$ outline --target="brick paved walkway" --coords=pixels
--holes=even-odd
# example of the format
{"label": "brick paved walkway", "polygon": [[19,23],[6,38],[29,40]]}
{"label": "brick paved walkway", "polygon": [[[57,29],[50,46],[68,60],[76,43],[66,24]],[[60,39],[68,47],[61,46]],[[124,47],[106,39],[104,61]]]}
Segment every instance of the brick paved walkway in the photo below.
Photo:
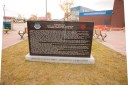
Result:
{"label": "brick paved walkway", "polygon": [[22,41],[27,38],[27,35],[25,33],[24,38],[25,39],[21,39],[20,36],[19,36],[17,31],[11,31],[7,34],[4,34],[3,32],[2,45],[2,49],[6,48],[17,43]]}
{"label": "brick paved walkway", "polygon": [[107,36],[105,39],[105,43],[104,41],[101,41],[101,39],[97,39],[99,42],[107,46],[116,51],[122,53],[120,54],[126,55],[126,45],[125,36],[125,32],[123,31],[106,31],[102,32],[107,34]]}
{"label": "brick paved walkway", "polygon": [[[19,42],[23,41],[23,38],[22,40],[18,33],[19,30],[24,31],[24,28],[28,26],[27,25],[26,23],[16,23],[18,24],[14,24],[13,27],[14,31],[9,31],[8,34],[3,33],[2,40],[2,49],[6,48]],[[24,37],[24,39],[27,39],[27,34],[25,34]]]}

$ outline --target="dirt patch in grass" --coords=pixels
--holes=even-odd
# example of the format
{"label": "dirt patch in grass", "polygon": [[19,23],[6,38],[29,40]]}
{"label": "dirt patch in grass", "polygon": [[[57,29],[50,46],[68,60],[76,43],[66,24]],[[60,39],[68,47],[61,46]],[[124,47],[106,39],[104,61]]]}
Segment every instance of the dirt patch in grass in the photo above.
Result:
{"label": "dirt patch in grass", "polygon": [[94,40],[92,44],[92,55],[94,56],[95,60],[95,64],[91,65],[73,64],[51,63],[41,62],[35,62],[25,61],[25,55],[29,52],[28,47],[28,41],[26,40],[24,41],[19,43],[8,48],[2,50],[2,77],[3,85],[127,85],[126,62],[126,56],[122,55],[119,53],[105,46]]}

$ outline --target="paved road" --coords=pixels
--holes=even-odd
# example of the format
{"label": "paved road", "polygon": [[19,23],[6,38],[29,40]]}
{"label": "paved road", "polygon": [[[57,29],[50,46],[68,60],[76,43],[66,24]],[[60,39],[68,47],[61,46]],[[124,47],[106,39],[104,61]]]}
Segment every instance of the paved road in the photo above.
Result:
{"label": "paved road", "polygon": [[[13,25],[13,30],[15,31],[9,31],[8,34],[3,33],[2,40],[2,49],[6,48],[17,43],[21,41],[24,41],[22,40],[21,39],[18,33],[19,30],[24,31],[24,28],[28,26],[27,25],[26,23],[16,23],[14,24]],[[27,38],[27,34],[25,34],[24,37],[25,40]]]}

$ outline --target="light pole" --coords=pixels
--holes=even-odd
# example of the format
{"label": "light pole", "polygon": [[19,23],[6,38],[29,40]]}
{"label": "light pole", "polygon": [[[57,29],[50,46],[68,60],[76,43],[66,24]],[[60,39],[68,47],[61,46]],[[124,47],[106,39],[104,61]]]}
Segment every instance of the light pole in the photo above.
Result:
{"label": "light pole", "polygon": [[5,4],[3,7],[4,15],[3,22],[4,20],[3,24],[4,24],[3,28],[6,29],[6,22],[5,11]]}
{"label": "light pole", "polygon": [[4,21],[5,19],[5,4],[3,8],[4,14]]}
{"label": "light pole", "polygon": [[46,1],[46,21],[47,19],[47,0]]}

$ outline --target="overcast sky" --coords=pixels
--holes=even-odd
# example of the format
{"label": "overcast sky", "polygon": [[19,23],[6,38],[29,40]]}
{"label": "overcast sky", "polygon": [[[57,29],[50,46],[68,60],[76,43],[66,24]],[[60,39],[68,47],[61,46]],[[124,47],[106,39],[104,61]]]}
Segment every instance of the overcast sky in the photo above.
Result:
{"label": "overcast sky", "polygon": [[[29,17],[33,14],[34,14],[38,16],[39,17],[44,17],[46,12],[46,0],[3,0],[3,5],[5,5],[5,15],[8,16],[13,16],[17,17],[19,13],[20,14],[22,15],[22,17],[30,18]],[[93,9],[94,10],[108,10],[113,9],[114,0],[74,0],[74,5],[71,7],[78,6],[82,6]],[[52,0],[47,0],[47,11],[52,13],[52,18],[55,19],[60,19],[64,16],[64,12],[61,9],[59,5],[60,4],[60,0]],[[61,0],[61,1],[65,1],[63,0]]]}

